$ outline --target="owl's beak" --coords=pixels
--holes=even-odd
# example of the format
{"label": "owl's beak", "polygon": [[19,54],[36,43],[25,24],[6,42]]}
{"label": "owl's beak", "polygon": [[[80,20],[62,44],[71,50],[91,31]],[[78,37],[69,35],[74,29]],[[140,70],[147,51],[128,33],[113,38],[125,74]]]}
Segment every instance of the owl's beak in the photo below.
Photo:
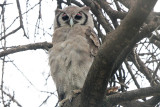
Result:
{"label": "owl's beak", "polygon": [[74,25],[74,22],[72,17],[71,16],[69,23],[71,27]]}

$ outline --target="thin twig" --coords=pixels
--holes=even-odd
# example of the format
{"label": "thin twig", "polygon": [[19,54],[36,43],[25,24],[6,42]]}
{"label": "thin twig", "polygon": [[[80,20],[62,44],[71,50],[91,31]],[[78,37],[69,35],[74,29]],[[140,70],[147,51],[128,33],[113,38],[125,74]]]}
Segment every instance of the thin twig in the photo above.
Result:
{"label": "thin twig", "polygon": [[16,106],[22,107],[22,105],[14,98],[15,97],[9,94],[3,90],[3,93],[8,96],[11,100],[12,101],[18,105]]}
{"label": "thin twig", "polygon": [[17,4],[17,6],[19,14],[20,22],[20,26],[23,30],[24,34],[25,37],[29,38],[26,33],[24,27],[23,23],[23,19],[21,9],[19,0],[16,0]]}

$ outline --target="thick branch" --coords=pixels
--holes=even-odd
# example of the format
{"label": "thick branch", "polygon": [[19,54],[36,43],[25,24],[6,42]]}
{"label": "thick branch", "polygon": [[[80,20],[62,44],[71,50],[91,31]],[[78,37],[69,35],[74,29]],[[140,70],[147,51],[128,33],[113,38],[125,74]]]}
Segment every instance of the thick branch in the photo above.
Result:
{"label": "thick branch", "polygon": [[1,52],[0,53],[0,57],[1,57],[11,54],[18,52],[29,50],[43,49],[49,50],[47,49],[52,47],[52,44],[51,43],[43,42],[40,43],[29,44],[27,45],[17,46],[13,48],[6,50],[5,50]]}
{"label": "thick branch", "polygon": [[110,103],[111,101],[112,105],[112,106],[118,104],[129,101],[140,99],[151,96],[160,95],[160,85],[156,85],[158,86],[143,88],[135,90],[122,93],[115,94],[113,95],[107,96],[105,101],[106,103]]}
{"label": "thick branch", "polygon": [[106,1],[107,0],[98,0],[98,2],[107,14],[111,17],[123,19],[126,15],[127,13],[126,12],[122,12],[118,11],[112,9]]}
{"label": "thick branch", "polygon": [[125,7],[130,8],[131,8],[131,7],[135,1],[136,0],[117,0],[125,6]]}
{"label": "thick branch", "polygon": [[160,94],[159,96],[155,96],[148,100],[146,102],[147,105],[153,105],[153,107],[155,107],[159,102],[160,104]]}
{"label": "thick branch", "polygon": [[[130,44],[130,43],[134,37],[138,32],[143,23],[147,16],[150,12],[155,4],[157,0],[147,0],[149,1],[143,0],[138,0],[135,6],[133,6],[126,17],[125,18],[120,26],[114,31],[107,36],[106,41],[101,47],[91,67],[84,85],[82,92],[81,103],[80,107],[100,107],[100,103],[101,105],[105,94],[105,90],[107,85],[107,81],[108,81],[112,72],[113,65],[117,65],[115,63],[120,54],[126,46]],[[126,50],[125,51],[129,53],[130,49]],[[125,58],[127,55],[126,53]]]}
{"label": "thick branch", "polygon": [[[122,93],[119,93],[108,96],[107,95],[104,99],[103,105],[106,107],[115,106],[113,105],[122,104],[123,106],[123,103],[127,103],[128,104],[130,102],[134,103],[138,105],[141,105],[141,106],[142,107],[142,105],[149,105],[153,105],[157,104],[157,102],[153,104],[152,104],[153,100],[152,99],[145,101],[147,102],[142,103],[138,102],[134,102],[134,100],[142,99],[146,97],[158,95],[160,95],[160,85],[156,85],[158,86],[150,87],[142,88],[135,90],[130,91]],[[73,98],[72,102],[69,101],[65,102],[64,107],[71,107],[72,105],[76,105],[78,107],[80,105],[80,101],[79,103],[81,96],[81,94],[79,95],[74,98]],[[157,99],[158,102],[160,98],[159,96],[159,99]],[[138,107],[136,106],[131,106],[134,107]]]}

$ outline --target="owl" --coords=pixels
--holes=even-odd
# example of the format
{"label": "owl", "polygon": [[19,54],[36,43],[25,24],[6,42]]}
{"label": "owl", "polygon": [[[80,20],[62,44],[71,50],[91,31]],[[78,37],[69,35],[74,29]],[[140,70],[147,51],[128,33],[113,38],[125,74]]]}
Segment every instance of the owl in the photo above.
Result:
{"label": "owl", "polygon": [[98,38],[94,32],[93,29],[94,26],[92,17],[90,13],[89,12],[90,7],[84,7],[70,6],[63,9],[57,9],[55,12],[54,28],[54,32],[52,41],[53,45],[49,52],[49,62],[51,73],[51,75],[55,83],[57,89],[58,97],[61,106],[67,99],[71,100],[74,95],[74,92],[79,92],[75,90],[79,90],[82,88],[91,65],[100,45],[99,39]]}

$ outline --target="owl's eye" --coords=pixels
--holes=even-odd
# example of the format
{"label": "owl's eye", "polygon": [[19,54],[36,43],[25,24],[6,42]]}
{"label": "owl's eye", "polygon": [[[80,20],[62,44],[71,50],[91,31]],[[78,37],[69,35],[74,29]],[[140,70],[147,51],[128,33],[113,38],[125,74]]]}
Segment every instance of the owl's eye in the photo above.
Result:
{"label": "owl's eye", "polygon": [[82,14],[81,13],[77,13],[75,17],[75,19],[80,20],[82,18]]}
{"label": "owl's eye", "polygon": [[65,21],[69,19],[68,15],[64,13],[62,16],[62,19]]}

